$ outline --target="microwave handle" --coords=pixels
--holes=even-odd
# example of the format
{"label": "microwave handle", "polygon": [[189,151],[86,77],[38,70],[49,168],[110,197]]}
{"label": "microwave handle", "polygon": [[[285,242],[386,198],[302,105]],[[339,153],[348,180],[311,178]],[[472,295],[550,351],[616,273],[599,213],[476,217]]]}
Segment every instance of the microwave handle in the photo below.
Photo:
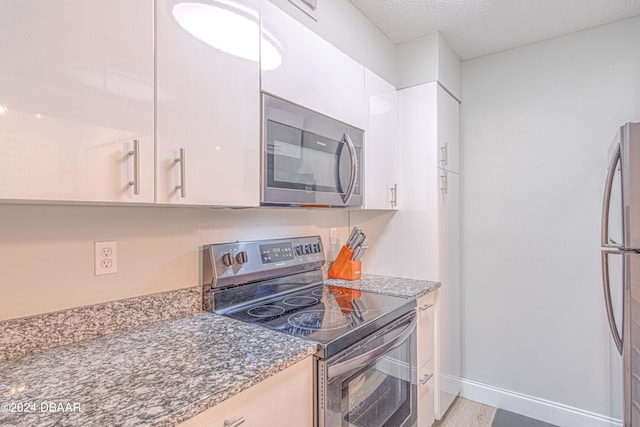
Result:
{"label": "microwave handle", "polygon": [[358,166],[357,161],[357,154],[353,142],[347,133],[343,134],[342,142],[346,144],[348,149],[351,160],[350,179],[349,184],[345,193],[342,197],[344,204],[347,204],[352,196],[354,191],[357,177],[357,170]]}

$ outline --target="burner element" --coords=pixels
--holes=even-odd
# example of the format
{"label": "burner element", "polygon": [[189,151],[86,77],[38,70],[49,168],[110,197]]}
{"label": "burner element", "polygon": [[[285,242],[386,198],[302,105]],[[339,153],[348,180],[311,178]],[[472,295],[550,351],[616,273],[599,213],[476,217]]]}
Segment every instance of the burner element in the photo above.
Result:
{"label": "burner element", "polygon": [[249,315],[262,318],[278,316],[285,312],[285,309],[281,307],[273,305],[264,305],[249,309],[247,312]]}
{"label": "burner element", "polygon": [[321,330],[325,331],[330,330],[334,330],[348,327],[348,323],[346,322],[345,318],[341,312],[336,310],[310,310],[293,314],[288,319],[288,323],[295,328],[308,331],[313,330]]}
{"label": "burner element", "polygon": [[296,307],[305,307],[313,305],[318,303],[318,299],[313,297],[307,296],[295,296],[293,297],[287,298],[282,301],[285,305]]}

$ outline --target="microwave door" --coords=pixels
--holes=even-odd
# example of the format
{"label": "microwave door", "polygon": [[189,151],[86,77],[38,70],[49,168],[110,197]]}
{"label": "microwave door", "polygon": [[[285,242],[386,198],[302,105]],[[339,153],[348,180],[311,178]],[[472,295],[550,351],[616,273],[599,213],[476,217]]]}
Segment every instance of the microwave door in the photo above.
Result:
{"label": "microwave door", "polygon": [[345,196],[352,184],[351,175],[351,151],[345,142],[326,137],[309,132],[303,132],[304,162],[304,171],[313,174],[317,183],[314,189],[317,193],[317,203],[338,206],[345,204]]}

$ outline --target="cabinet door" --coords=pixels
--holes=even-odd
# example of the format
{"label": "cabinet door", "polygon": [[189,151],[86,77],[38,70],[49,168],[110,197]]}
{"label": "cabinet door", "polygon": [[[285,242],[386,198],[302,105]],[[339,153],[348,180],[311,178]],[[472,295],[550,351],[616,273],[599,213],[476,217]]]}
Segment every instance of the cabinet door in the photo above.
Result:
{"label": "cabinet door", "polygon": [[460,356],[460,210],[460,175],[443,169],[439,169],[440,183],[438,206],[439,230],[439,278],[442,286],[438,291],[436,318],[436,369],[438,377],[438,393],[436,397],[436,415],[438,419],[442,416],[460,391],[460,375],[461,371]]}
{"label": "cabinet door", "polygon": [[229,425],[242,425],[242,427],[263,427],[267,426],[290,427],[311,427],[313,423],[313,378],[312,358],[308,358],[242,392],[179,425],[179,427],[225,427]]}
{"label": "cabinet door", "polygon": [[[34,0],[0,2],[0,140],[0,199],[108,202],[153,202],[154,170],[153,110],[154,94],[153,0],[64,0],[56,1]],[[135,145],[139,146],[136,155],[129,155]]]}
{"label": "cabinet door", "polygon": [[438,161],[439,161],[437,166],[454,172],[460,173],[459,156],[459,102],[438,85],[437,100],[437,113],[438,117],[437,121]]}
{"label": "cabinet door", "polygon": [[434,292],[419,298],[417,304],[417,366],[420,370],[434,355],[434,335],[435,307]]}
{"label": "cabinet door", "polygon": [[393,86],[370,71],[365,69],[365,91],[368,104],[368,121],[365,132],[364,193],[364,209],[397,209],[398,205],[398,93]]}
{"label": "cabinet door", "polygon": [[417,427],[431,427],[433,424],[435,419],[434,406],[435,382],[434,367],[433,358],[430,362],[418,370],[417,400],[418,402],[418,416]]}
{"label": "cabinet door", "polygon": [[261,5],[261,90],[341,121],[358,128],[365,129],[364,68],[345,54],[268,1],[264,0]]}
{"label": "cabinet door", "polygon": [[222,3],[214,0],[205,0],[197,2],[182,2],[175,0],[158,0],[157,8],[157,202],[196,205],[252,206],[259,205],[260,166],[259,45],[258,0],[242,0]]}

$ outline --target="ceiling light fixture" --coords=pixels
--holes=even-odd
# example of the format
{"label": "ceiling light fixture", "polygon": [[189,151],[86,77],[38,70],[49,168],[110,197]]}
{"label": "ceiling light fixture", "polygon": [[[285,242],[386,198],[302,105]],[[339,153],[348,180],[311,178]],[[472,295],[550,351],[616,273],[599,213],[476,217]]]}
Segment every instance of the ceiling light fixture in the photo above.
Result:
{"label": "ceiling light fixture", "polygon": [[[184,2],[176,4],[173,8],[172,13],[177,22],[186,32],[210,46],[237,57],[256,62],[260,61],[260,48],[256,41],[260,32],[257,13],[253,10],[249,9],[230,0],[219,0],[215,2],[221,6],[192,2]],[[261,37],[262,49],[262,69],[273,69],[279,67],[281,63],[281,56],[277,47],[278,43],[269,34],[265,34]]]}

